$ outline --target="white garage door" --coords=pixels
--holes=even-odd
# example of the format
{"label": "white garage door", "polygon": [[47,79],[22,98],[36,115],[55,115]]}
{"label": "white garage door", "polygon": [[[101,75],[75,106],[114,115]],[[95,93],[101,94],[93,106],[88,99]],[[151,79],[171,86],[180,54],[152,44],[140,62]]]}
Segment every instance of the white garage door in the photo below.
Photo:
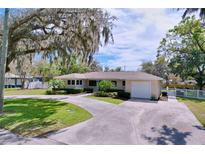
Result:
{"label": "white garage door", "polygon": [[133,81],[131,84],[131,97],[138,98],[149,98],[150,100],[151,94],[151,82],[149,81]]}

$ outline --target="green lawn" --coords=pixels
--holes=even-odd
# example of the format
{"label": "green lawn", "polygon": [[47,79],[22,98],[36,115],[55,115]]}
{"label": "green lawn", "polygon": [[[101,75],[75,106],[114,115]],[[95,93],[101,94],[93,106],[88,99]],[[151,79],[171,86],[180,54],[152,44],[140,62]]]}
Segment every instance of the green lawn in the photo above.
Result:
{"label": "green lawn", "polygon": [[92,96],[86,96],[86,97],[98,100],[103,101],[110,103],[115,104],[117,105],[122,103],[128,99],[113,98],[111,97],[99,97],[91,95]]}
{"label": "green lawn", "polygon": [[205,128],[205,100],[195,99],[188,98],[184,98],[178,97],[178,99],[177,97],[178,101],[185,103],[188,107],[193,113],[196,117],[201,123]]}
{"label": "green lawn", "polygon": [[0,115],[0,127],[11,131],[12,132],[25,136],[33,137],[36,136],[41,135],[48,132],[58,130],[75,124],[86,120],[92,117],[92,115],[87,111],[73,104],[67,103],[60,101],[40,99],[7,99],[6,101],[5,99],[4,112],[6,112],[2,115]]}
{"label": "green lawn", "polygon": [[13,95],[44,95],[46,94],[46,90],[48,89],[26,89],[12,88],[6,88],[5,90],[4,88],[4,93],[6,96]]}

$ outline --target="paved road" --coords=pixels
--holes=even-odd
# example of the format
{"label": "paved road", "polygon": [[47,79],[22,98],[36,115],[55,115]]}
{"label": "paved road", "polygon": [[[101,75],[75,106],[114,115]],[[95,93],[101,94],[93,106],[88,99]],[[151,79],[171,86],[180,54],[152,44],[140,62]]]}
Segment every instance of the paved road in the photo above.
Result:
{"label": "paved road", "polygon": [[[57,99],[73,103],[86,109],[94,115],[92,119],[56,132],[48,135],[44,138],[32,140],[28,142],[24,142],[21,144],[92,144],[205,144],[205,129],[200,124],[188,108],[183,104],[177,102],[175,98],[170,99],[166,102],[159,101],[158,103],[139,100],[129,100],[120,105],[115,105],[99,101],[80,97],[82,96],[70,96],[66,97],[60,96],[49,96],[50,99]],[[48,98],[48,96],[36,96],[39,98]],[[0,144],[1,142],[1,135],[0,137]],[[12,142],[8,142],[9,145]]]}

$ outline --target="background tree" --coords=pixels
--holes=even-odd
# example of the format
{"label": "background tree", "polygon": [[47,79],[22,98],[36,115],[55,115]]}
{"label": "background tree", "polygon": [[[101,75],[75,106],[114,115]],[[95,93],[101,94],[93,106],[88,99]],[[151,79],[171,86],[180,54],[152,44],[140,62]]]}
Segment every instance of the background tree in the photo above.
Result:
{"label": "background tree", "polygon": [[78,61],[77,57],[73,56],[72,56],[70,60],[70,65],[68,67],[68,72],[66,72],[70,74],[71,73],[81,73],[90,72],[91,70],[87,65]]}
{"label": "background tree", "polygon": [[162,56],[157,56],[157,58],[154,63],[154,71],[153,69],[154,73],[153,74],[162,78],[165,79],[166,83],[167,86],[169,84],[169,80],[170,70],[168,66],[168,63],[165,57],[166,56],[160,55]]}
{"label": "background tree", "polygon": [[[83,62],[90,64],[93,59],[93,54],[98,51],[99,47],[113,41],[112,31],[113,23],[115,17],[109,15],[105,10],[99,9],[45,9],[14,9],[11,15],[9,24],[8,49],[7,65],[6,70],[9,71],[8,65],[17,57],[23,55],[34,53],[40,53],[44,57],[50,59],[50,61],[54,60],[57,57],[61,57],[64,63],[68,63],[70,55],[75,54],[82,57]],[[0,32],[0,42],[2,42],[2,32]],[[0,27],[2,27],[1,23]]]}
{"label": "background tree", "polygon": [[120,67],[120,66],[113,69],[112,69],[108,71],[115,72],[119,72],[123,69]]}
{"label": "background tree", "polygon": [[205,84],[205,30],[201,20],[196,20],[194,16],[192,17],[188,17],[184,19],[176,26],[168,32],[166,36],[161,42],[158,50],[158,54],[161,55],[165,55],[168,60],[168,64],[173,74],[178,75],[183,79],[185,79],[190,76],[194,78],[196,81],[199,88],[202,89]]}
{"label": "background tree", "polygon": [[118,72],[122,71],[122,68],[120,66],[115,68],[110,69],[108,66],[107,66],[104,67],[104,72]]}
{"label": "background tree", "polygon": [[99,63],[95,60],[89,65],[84,63],[80,62],[77,57],[72,56],[68,65],[63,65],[62,63],[62,59],[60,58],[56,59],[51,63],[50,64],[48,60],[42,60],[37,62],[33,62],[32,68],[31,75],[38,76],[42,76],[44,80],[44,81],[48,81],[54,77],[55,76],[67,74],[72,73],[82,73],[94,71],[102,71],[102,68]]}
{"label": "background tree", "polygon": [[61,75],[62,70],[63,72],[63,67],[59,67],[61,66],[55,63],[51,63],[51,65],[48,61],[44,60],[40,60],[42,61],[34,62],[32,66],[30,67],[32,67],[31,74],[31,75],[36,76],[41,76],[43,77],[43,81],[47,82],[48,81],[51,79],[55,76]]}
{"label": "background tree", "polygon": [[104,72],[106,72],[110,71],[110,68],[107,66],[104,67]]}
{"label": "background tree", "polygon": [[104,70],[103,69],[99,62],[95,60],[91,63],[90,67],[91,71],[95,72],[99,72]]}
{"label": "background tree", "polygon": [[146,63],[146,61],[141,64],[141,71],[151,74],[158,76],[166,80],[166,84],[168,85],[169,78],[168,77],[170,73],[170,71],[168,67],[168,64],[164,56],[157,56],[156,60],[154,62],[150,61],[147,61]]}
{"label": "background tree", "polygon": [[141,71],[151,74],[155,74],[154,71],[154,65],[152,61],[144,61],[143,63],[142,61],[141,67]]}
{"label": "background tree", "polygon": [[182,18],[183,16],[183,19],[189,15],[194,13],[198,13],[199,11],[199,17],[200,15],[201,19],[205,19],[205,8],[186,8],[184,12]]}

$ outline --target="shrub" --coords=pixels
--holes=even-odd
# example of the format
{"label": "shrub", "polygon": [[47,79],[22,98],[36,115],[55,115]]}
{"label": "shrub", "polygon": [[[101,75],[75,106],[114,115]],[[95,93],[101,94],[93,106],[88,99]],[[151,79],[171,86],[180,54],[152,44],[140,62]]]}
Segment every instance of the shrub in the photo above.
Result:
{"label": "shrub", "polygon": [[56,94],[55,91],[54,91],[50,89],[48,90],[46,90],[46,95],[49,95]]}
{"label": "shrub", "polygon": [[[171,88],[185,89],[195,89],[196,87],[196,85],[182,84],[169,84],[168,87]],[[161,87],[166,88],[166,84],[162,84],[164,85]]]}
{"label": "shrub", "polygon": [[85,90],[81,88],[82,89],[76,89],[62,88],[57,88],[53,89],[55,88],[51,89],[57,94],[57,93],[61,93],[61,95],[63,90],[64,92],[62,93],[70,94],[74,94],[81,93]]}
{"label": "shrub", "polygon": [[99,89],[99,91],[104,91],[104,92],[109,90],[110,89],[114,88],[113,87],[113,83],[111,81],[107,80],[103,80],[98,83]]}
{"label": "shrub", "polygon": [[101,97],[113,97],[113,98],[117,97],[117,92],[111,92],[97,91],[99,92],[95,92],[94,95],[94,96]]}
{"label": "shrub", "polygon": [[61,88],[65,88],[65,82],[62,80],[57,79],[53,79],[49,81],[49,87],[53,88],[54,89]]}
{"label": "shrub", "polygon": [[126,98],[129,99],[130,97],[130,93],[128,92],[120,91],[116,94],[118,94],[118,97],[122,98]]}
{"label": "shrub", "polygon": [[93,93],[93,89],[91,88],[84,88],[84,92],[91,93]]}
{"label": "shrub", "polygon": [[66,89],[66,93],[69,94],[76,94],[81,93],[85,90],[81,89]]}
{"label": "shrub", "polygon": [[109,97],[108,93],[107,93],[103,91],[97,91],[99,92],[95,92],[94,95],[94,96],[101,97]]}
{"label": "shrub", "polygon": [[118,93],[116,92],[109,92],[108,95],[109,97],[113,97],[114,98],[118,96]]}
{"label": "shrub", "polygon": [[124,92],[124,90],[118,89],[111,88],[113,89],[109,89],[105,92]]}

